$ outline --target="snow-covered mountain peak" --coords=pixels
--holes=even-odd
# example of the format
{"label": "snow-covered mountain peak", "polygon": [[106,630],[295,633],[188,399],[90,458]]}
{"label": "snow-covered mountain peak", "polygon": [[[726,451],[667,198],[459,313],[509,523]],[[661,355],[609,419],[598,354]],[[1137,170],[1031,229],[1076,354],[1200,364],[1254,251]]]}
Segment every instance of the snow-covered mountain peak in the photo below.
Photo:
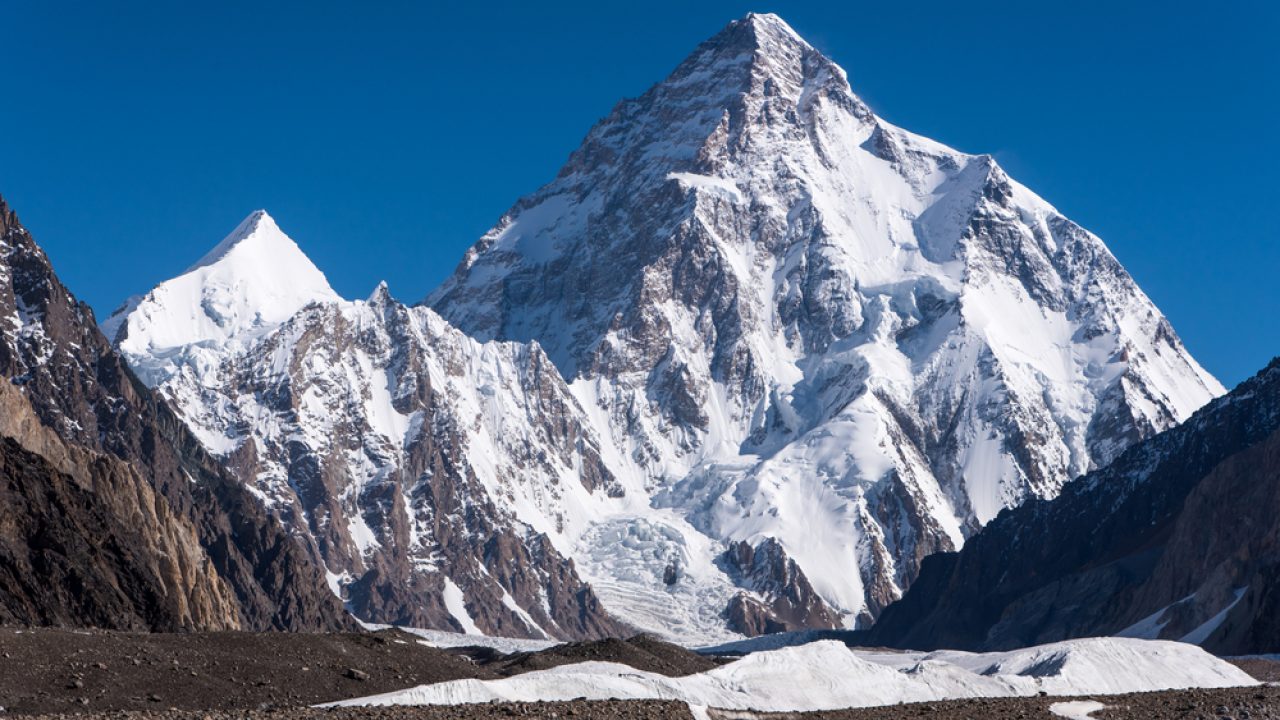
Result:
{"label": "snow-covered mountain peak", "polygon": [[870,116],[870,112],[853,93],[841,68],[800,37],[786,22],[776,15],[752,13],[727,25],[723,30],[703,43],[662,82],[636,101],[668,105],[668,113],[683,109],[692,120],[704,112],[713,115],[729,114],[728,123],[731,127],[739,122],[747,124],[762,110],[761,103],[766,102],[778,112],[806,107],[819,95],[835,92],[847,103],[857,106],[860,113]]}
{"label": "snow-covered mountain peak", "polygon": [[737,45],[744,48],[766,52],[783,47],[812,48],[795,30],[778,15],[771,13],[756,13],[752,12],[726,25],[721,32],[711,38],[707,44],[728,46]]}
{"label": "snow-covered mountain peak", "polygon": [[[1100,241],[1003,173],[989,156],[964,154],[879,120],[851,90],[844,72],[774,16],[753,14],[727,25],[642,96],[622,102],[592,130],[552,182],[519,201],[480,239],[425,307],[404,308],[380,286],[367,301],[301,306],[332,291],[305,293],[278,306],[302,310],[282,325],[257,302],[231,303],[235,313],[206,313],[203,292],[242,286],[255,247],[285,247],[264,216],[251,220],[220,255],[130,307],[120,346],[147,382],[161,385],[213,451],[237,458],[243,472],[281,504],[301,503],[293,527],[308,526],[343,586],[374,600],[382,589],[444,574],[473,601],[484,592],[510,615],[501,593],[473,577],[431,493],[444,492],[472,507],[480,496],[535,556],[550,557],[518,524],[540,534],[594,586],[606,608],[636,627],[709,640],[727,633],[866,623],[913,582],[923,556],[959,547],[983,522],[1030,497],[1052,497],[1071,478],[1108,462],[1129,445],[1185,418],[1222,388],[1194,362],[1169,325]],[[368,605],[366,618],[402,619],[392,607]],[[416,610],[424,618],[461,617],[454,607]],[[535,594],[505,584],[525,611]],[[384,584],[372,589],[356,578],[372,570]],[[187,330],[175,340],[152,328]],[[405,525],[405,506],[424,513]],[[376,566],[393,558],[398,576]]]}
{"label": "snow-covered mountain peak", "polygon": [[256,210],[184,274],[160,284],[145,295],[127,302],[102,325],[142,378],[155,387],[187,365],[200,372],[210,369],[200,358],[211,353],[210,348],[231,344],[239,347],[269,332],[309,303],[340,300],[323,274],[264,210]]}
{"label": "snow-covered mountain peak", "polygon": [[[1168,323],[1101,242],[1002,171],[990,156],[962,153],[882,121],[853,93],[844,71],[774,16],[748,15],[703,43],[662,82],[618,106],[590,132],[553,181],[521,200],[469,251],[455,274],[427,299],[443,317],[475,338],[538,342],[619,451],[615,475],[641,478],[657,508],[672,510],[708,537],[761,549],[772,538],[811,580],[813,589],[849,622],[866,622],[910,584],[924,555],[953,548],[1000,511],[1029,497],[1053,497],[1070,478],[1111,461],[1124,447],[1184,419],[1223,388],[1191,358]],[[623,566],[583,544],[579,567]],[[643,581],[604,599],[638,608]]]}
{"label": "snow-covered mountain peak", "polygon": [[273,218],[263,209],[258,209],[249,214],[234,230],[189,268],[187,272],[215,263],[242,245],[252,246],[259,245],[267,245],[285,242],[293,243],[280,229]]}
{"label": "snow-covered mountain peak", "polygon": [[[424,301],[437,306],[454,294],[473,294],[483,284],[502,279],[496,272],[467,272],[480,257],[516,268],[546,268],[581,255],[604,263],[645,264],[668,249],[662,245],[673,228],[661,227],[658,233],[607,237],[592,231],[603,211],[621,204],[629,214],[637,192],[669,209],[688,208],[693,200],[709,205],[721,199],[745,209],[760,195],[803,192],[810,169],[802,165],[815,150],[800,148],[828,140],[808,138],[819,130],[818,110],[840,115],[839,142],[874,141],[904,156],[918,150],[887,125],[883,126],[852,91],[841,68],[802,39],[777,15],[753,13],[734,21],[698,47],[663,80],[641,96],[619,102],[609,116],[595,125],[553,182],[520,201],[464,256],[457,273]],[[528,327],[509,334],[492,327],[503,319],[487,311],[475,318],[450,317],[478,338],[506,337],[539,341],[568,378],[576,375],[583,359],[569,354],[569,346],[590,354],[596,347],[576,342],[577,328],[565,323],[555,339]],[[608,326],[620,308],[596,304],[595,323]],[[609,293],[632,294],[641,276],[634,275],[625,284],[599,289]],[[829,165],[841,162],[819,146],[816,162]],[[704,244],[708,238],[685,234],[679,242]],[[739,245],[750,233],[723,240]]]}
{"label": "snow-covered mountain peak", "polygon": [[386,281],[380,281],[379,283],[367,298],[366,303],[375,306],[385,306],[395,301],[390,293],[388,285]]}

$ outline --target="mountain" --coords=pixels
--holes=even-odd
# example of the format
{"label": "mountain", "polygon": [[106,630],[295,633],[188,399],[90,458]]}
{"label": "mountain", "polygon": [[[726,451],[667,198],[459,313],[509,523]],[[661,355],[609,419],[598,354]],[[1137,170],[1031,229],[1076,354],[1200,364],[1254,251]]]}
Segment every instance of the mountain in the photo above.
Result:
{"label": "mountain", "polygon": [[89,308],[75,299],[56,277],[46,256],[4,201],[0,199],[0,315],[6,328],[0,343],[0,434],[0,492],[6,516],[0,527],[0,622],[170,631],[183,629],[326,630],[351,627],[352,622],[325,589],[322,573],[253,498],[207,454],[168,407],[135,378],[98,329]]}
{"label": "mountain", "polygon": [[[1003,509],[1056,494],[1072,478],[1108,464],[1130,446],[1184,420],[1223,388],[1190,357],[1169,324],[1100,241],[1005,174],[991,157],[964,154],[889,125],[853,94],[844,72],[772,15],[751,15],[728,25],[643,96],[623,102],[592,129],[553,182],[520,201],[466,255],[454,274],[419,307],[403,307],[381,288],[367,302],[340,302],[293,243],[248,221],[195,269],[128,303],[107,323],[122,353],[179,411],[209,449],[223,457],[328,567],[335,587],[361,617],[491,632],[577,636],[625,624],[700,643],[777,630],[866,625],[913,583],[925,555],[956,549]],[[536,559],[525,588],[468,557],[498,536],[513,560],[522,546]],[[284,247],[276,263],[233,263],[243,238],[260,236]],[[553,575],[565,604],[532,602]]]}
{"label": "mountain", "polygon": [[[615,516],[573,541],[573,554],[610,608],[639,625],[663,625],[671,614],[660,564],[604,539],[662,535],[671,561],[728,543],[776,543],[815,592],[846,623],[867,623],[911,584],[925,555],[954,549],[1004,508],[1056,495],[1068,480],[1112,461],[1127,447],[1183,420],[1223,388],[1191,358],[1167,321],[1099,240],[1007,175],[990,156],[964,154],[895,127],[873,113],[852,91],[844,72],[774,16],[752,14],[727,26],[642,97],[622,102],[594,128],[552,182],[519,202],[473,248],[427,303],[473,338],[536,342],[555,363],[611,448],[612,471],[663,513]],[[680,582],[724,588],[721,562],[701,574],[690,568]],[[653,567],[621,580],[617,567]]]}
{"label": "mountain", "polygon": [[[140,378],[150,386],[160,385],[181,373],[187,373],[195,387],[217,385],[214,377],[223,355],[245,349],[309,303],[340,300],[323,275],[263,209],[250,214],[240,225],[186,272],[152,290],[147,296],[131,298],[101,326]],[[200,437],[211,450],[223,449],[209,436]]]}
{"label": "mountain", "polygon": [[409,308],[395,301],[383,284],[366,301],[344,302],[330,289],[324,277],[264,211],[254,213],[192,269],[125,306],[111,321],[122,354],[179,409],[206,446],[216,452],[328,569],[331,587],[357,616],[373,621],[518,637],[580,638],[624,634],[542,531],[520,520],[512,506],[542,507],[549,523],[579,496],[610,491],[614,483],[599,456],[598,443],[581,423],[582,412],[551,364],[537,348],[509,343],[480,344],[462,335],[427,308]]}
{"label": "mountain", "polygon": [[927,558],[916,583],[901,601],[889,607],[862,641],[915,648],[1014,648],[1054,639],[1106,635],[1180,640],[1199,644],[1218,654],[1237,655],[1280,650],[1280,511],[1280,364],[1279,360],[1194,415],[1187,423],[1134,446],[1111,465],[1070,483],[1056,500],[1034,500],[1000,515],[957,552]]}

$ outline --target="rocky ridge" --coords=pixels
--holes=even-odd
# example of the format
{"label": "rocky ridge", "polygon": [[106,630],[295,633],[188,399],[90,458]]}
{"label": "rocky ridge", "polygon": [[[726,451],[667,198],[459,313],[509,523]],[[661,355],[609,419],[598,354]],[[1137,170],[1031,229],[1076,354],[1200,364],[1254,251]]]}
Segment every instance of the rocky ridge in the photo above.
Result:
{"label": "rocky ridge", "polygon": [[[624,634],[625,628],[611,619],[544,532],[564,526],[564,508],[577,496],[617,491],[567,387],[538,347],[472,341],[425,308],[408,308],[394,299],[383,284],[366,301],[338,301],[322,275],[264,212],[251,216],[192,270],[135,301],[117,321],[118,344],[136,366],[151,368],[160,392],[173,400],[208,447],[221,449],[226,462],[328,570],[330,586],[356,615],[370,621],[517,637],[584,638]],[[259,300],[294,276],[313,280],[273,305],[275,318],[253,311]],[[543,508],[550,526],[532,527],[511,510],[511,504]],[[259,269],[258,256],[286,258],[290,264],[273,266],[271,278],[242,272],[241,264]],[[195,311],[209,328],[194,339],[179,320]],[[199,310],[179,308],[172,298],[181,297]],[[229,298],[214,312],[209,298]]]}

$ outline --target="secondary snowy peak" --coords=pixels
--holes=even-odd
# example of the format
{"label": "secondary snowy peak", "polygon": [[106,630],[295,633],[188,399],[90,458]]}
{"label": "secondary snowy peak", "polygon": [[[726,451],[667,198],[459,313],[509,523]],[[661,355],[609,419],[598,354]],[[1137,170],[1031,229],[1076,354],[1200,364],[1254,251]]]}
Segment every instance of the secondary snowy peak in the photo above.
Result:
{"label": "secondary snowy peak", "polygon": [[876,117],[851,90],[844,72],[772,15],[751,15],[726,27],[640,98],[623,101],[590,132],[553,181],[519,202],[468,252],[455,273],[426,302],[474,338],[536,342],[556,364],[605,437],[613,474],[650,494],[652,515],[616,517],[583,534],[576,559],[614,610],[641,626],[676,616],[669,603],[683,583],[720,587],[713,575],[669,573],[661,562],[645,575],[651,547],[625,558],[627,545],[600,539],[668,537],[672,558],[775,539],[821,597],[851,622],[866,622],[911,583],[925,554],[953,548],[1000,511],[1031,497],[1053,497],[1069,479],[1108,463],[1129,445],[1183,420],[1223,389],[1187,352],[1166,320],[1099,240],[1007,175],[990,156],[964,154],[898,128]]}
{"label": "secondary snowy peak", "polygon": [[128,301],[102,325],[141,378],[154,387],[186,368],[198,373],[208,371],[213,358],[226,344],[243,345],[267,333],[309,303],[339,300],[322,273],[264,210],[254,211],[194,266],[176,278],[163,282],[145,296]]}
{"label": "secondary snowy peak", "polygon": [[396,301],[382,282],[364,302],[338,299],[315,268],[264,212],[257,212],[182,276],[168,281],[121,313],[118,342],[143,380],[167,397],[206,448],[216,454],[328,571],[329,586],[361,620],[526,637],[570,639],[623,633],[555,545],[566,524],[581,523],[565,510],[606,500],[621,491],[599,458],[599,442],[584,423],[584,414],[554,367],[536,347],[509,343],[479,343],[453,328],[429,308],[409,308]]}
{"label": "secondary snowy peak", "polygon": [[198,268],[214,264],[242,245],[253,246],[281,242],[280,238],[288,239],[264,208],[252,212],[228,235],[186,271],[189,272]]}

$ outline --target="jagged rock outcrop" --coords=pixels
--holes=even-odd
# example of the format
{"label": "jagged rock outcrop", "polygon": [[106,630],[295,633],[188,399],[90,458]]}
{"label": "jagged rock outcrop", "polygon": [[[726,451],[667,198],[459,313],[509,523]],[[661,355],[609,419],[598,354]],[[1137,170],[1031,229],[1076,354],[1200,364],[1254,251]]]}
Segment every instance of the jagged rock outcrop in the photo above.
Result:
{"label": "jagged rock outcrop", "polygon": [[1007,649],[1069,638],[1111,634],[1192,641],[1222,655],[1280,651],[1280,628],[1275,619],[1280,586],[1280,564],[1276,552],[1280,538],[1280,363],[1279,359],[1227,395],[1209,404],[1184,424],[1134,446],[1111,465],[1070,483],[1055,501],[1033,501],[1002,513],[959,552],[927,558],[915,586],[859,641],[915,648]]}
{"label": "jagged rock outcrop", "polygon": [[133,376],[99,330],[88,307],[76,301],[56,277],[46,257],[6,204],[0,199],[0,374],[7,382],[0,395],[6,506],[5,518],[0,524],[0,591],[5,592],[0,617],[12,622],[165,630],[186,629],[320,630],[350,627],[352,623],[325,588],[322,575],[303,550],[199,444],[170,410]]}
{"label": "jagged rock outcrop", "polygon": [[803,573],[777,540],[769,538],[754,546],[742,541],[731,544],[721,559],[722,564],[740,586],[754,591],[754,595],[743,593],[734,596],[726,610],[730,629],[747,636],[807,629],[832,629],[840,627],[839,616],[818,596]]}

